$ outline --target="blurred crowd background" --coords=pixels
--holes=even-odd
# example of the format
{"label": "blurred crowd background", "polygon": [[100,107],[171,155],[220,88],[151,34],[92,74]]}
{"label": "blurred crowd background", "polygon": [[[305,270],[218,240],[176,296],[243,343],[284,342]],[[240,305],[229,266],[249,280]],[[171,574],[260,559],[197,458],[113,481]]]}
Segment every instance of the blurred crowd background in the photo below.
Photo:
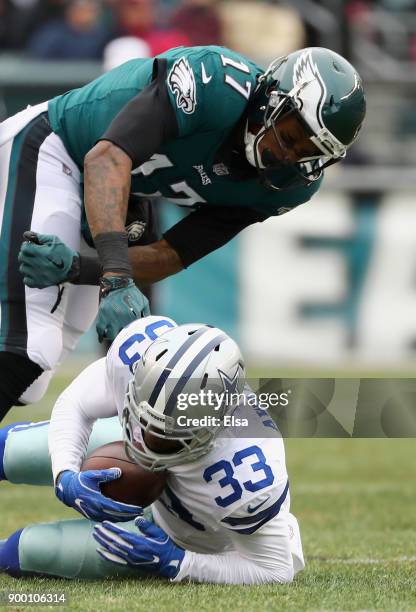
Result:
{"label": "blurred crowd background", "polygon": [[149,53],[154,55],[176,45],[189,44],[197,45],[222,44],[235,48],[239,51],[265,60],[298,47],[332,42],[347,57],[353,52],[354,39],[358,31],[370,45],[379,45],[392,60],[414,62],[416,58],[415,10],[416,0],[295,0],[291,1],[267,0],[0,0],[0,50],[24,51],[28,57],[44,59],[83,60],[102,59],[107,42],[123,36],[133,37],[145,42]]}
{"label": "blurred crowd background", "polygon": [[[107,70],[133,57],[153,56],[175,46],[217,44],[227,46],[265,65],[273,58],[304,46],[326,46],[341,53],[353,62],[370,86],[369,95],[371,113],[367,128],[372,137],[355,153],[365,155],[366,161],[401,164],[416,160],[415,134],[416,128],[412,99],[416,78],[416,0],[105,0],[0,0],[0,59],[6,55],[19,54],[28,60],[72,62],[100,62]],[[16,110],[6,102],[0,110],[0,119],[8,112]],[[9,64],[0,64],[7,80]],[[390,137],[388,146],[383,145],[386,136]]]}
{"label": "blurred crowd background", "polygon": [[[415,185],[416,137],[416,0],[0,0],[0,120],[24,107],[77,87],[130,58],[153,56],[175,46],[221,44],[250,57],[265,67],[271,59],[305,46],[326,46],[348,57],[363,77],[368,99],[368,116],[358,143],[352,148],[347,160],[330,170],[319,195],[307,206],[244,232],[238,239],[176,277],[156,286],[156,308],[182,321],[205,320],[223,327],[240,339],[248,356],[257,363],[358,364],[374,367],[384,363],[402,368],[416,360],[416,243],[413,229],[416,225]],[[171,225],[182,215],[169,203],[162,209],[161,224]]]}

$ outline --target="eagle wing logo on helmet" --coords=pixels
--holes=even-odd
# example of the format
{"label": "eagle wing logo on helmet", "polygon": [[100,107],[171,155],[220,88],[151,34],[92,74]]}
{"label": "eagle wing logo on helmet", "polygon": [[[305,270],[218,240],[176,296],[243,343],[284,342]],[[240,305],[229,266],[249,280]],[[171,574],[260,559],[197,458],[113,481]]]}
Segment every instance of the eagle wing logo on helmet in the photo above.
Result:
{"label": "eagle wing logo on helmet", "polygon": [[196,106],[196,86],[194,73],[188,62],[185,58],[182,58],[175,63],[170,72],[168,78],[168,83],[169,87],[176,98],[176,105],[186,114],[190,114],[194,113]]}
{"label": "eagle wing logo on helmet", "polygon": [[293,75],[294,95],[298,104],[301,113],[315,132],[317,132],[325,126],[322,117],[322,110],[326,97],[327,90],[323,79],[316,64],[313,60],[311,50],[307,50],[299,56],[295,63],[293,71]]}

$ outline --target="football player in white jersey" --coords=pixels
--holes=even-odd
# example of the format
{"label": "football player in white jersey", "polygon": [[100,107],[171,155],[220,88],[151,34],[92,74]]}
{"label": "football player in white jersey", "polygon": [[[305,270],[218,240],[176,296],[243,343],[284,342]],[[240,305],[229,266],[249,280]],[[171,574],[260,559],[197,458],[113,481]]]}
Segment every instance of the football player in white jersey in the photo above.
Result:
{"label": "football player in white jersey", "polygon": [[[61,395],[55,405],[50,423],[9,426],[0,431],[0,477],[15,482],[46,483],[53,478],[57,497],[83,514],[84,519],[29,526],[0,543],[0,570],[16,576],[39,574],[75,578],[89,578],[154,574],[173,580],[237,584],[288,583],[304,565],[298,522],[290,512],[289,486],[282,438],[267,412],[253,405],[253,393],[245,382],[244,365],[238,345],[221,330],[202,324],[176,325],[170,318],[153,316],[133,322],[118,334],[107,356],[88,366]],[[110,500],[100,492],[100,482],[118,478],[121,473],[116,469],[80,472],[84,457],[91,448],[123,437],[129,457],[147,470],[166,470],[167,483],[161,497],[147,510]],[[221,398],[214,406],[215,418],[205,419],[211,409],[191,401],[184,411],[183,401],[202,392],[208,397]],[[223,398],[239,396],[238,403]],[[47,437],[51,459],[47,460]]]}

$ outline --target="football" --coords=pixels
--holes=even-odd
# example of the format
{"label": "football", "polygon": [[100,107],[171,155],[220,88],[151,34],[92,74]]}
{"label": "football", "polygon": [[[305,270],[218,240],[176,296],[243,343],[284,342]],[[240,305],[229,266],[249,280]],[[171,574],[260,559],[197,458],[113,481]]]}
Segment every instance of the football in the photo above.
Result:
{"label": "football", "polygon": [[81,467],[81,471],[106,469],[114,467],[119,467],[122,471],[122,476],[118,479],[101,485],[101,490],[104,495],[116,501],[137,505],[144,507],[149,505],[159,498],[162,492],[166,482],[166,472],[151,472],[144,469],[127,457],[124,448],[124,443],[121,441],[116,441],[102,446],[96,449],[86,457]]}

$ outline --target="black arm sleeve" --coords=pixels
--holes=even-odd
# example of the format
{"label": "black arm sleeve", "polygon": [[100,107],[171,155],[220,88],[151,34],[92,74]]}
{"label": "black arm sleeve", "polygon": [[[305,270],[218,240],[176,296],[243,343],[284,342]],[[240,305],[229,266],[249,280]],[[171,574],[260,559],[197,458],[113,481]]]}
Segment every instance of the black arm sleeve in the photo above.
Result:
{"label": "black arm sleeve", "polygon": [[163,237],[178,254],[185,268],[227,243],[242,230],[253,223],[264,221],[268,217],[254,210],[241,207],[211,206],[203,206],[190,214],[164,233]]}
{"label": "black arm sleeve", "polygon": [[174,138],[179,134],[177,120],[172,106],[169,99],[165,83],[167,67],[166,59],[155,59],[153,67],[153,74],[151,83],[135,97],[127,103],[114,119],[100,140],[107,140],[118,146],[131,158],[134,168],[138,167],[152,156],[160,147],[162,143]]}

